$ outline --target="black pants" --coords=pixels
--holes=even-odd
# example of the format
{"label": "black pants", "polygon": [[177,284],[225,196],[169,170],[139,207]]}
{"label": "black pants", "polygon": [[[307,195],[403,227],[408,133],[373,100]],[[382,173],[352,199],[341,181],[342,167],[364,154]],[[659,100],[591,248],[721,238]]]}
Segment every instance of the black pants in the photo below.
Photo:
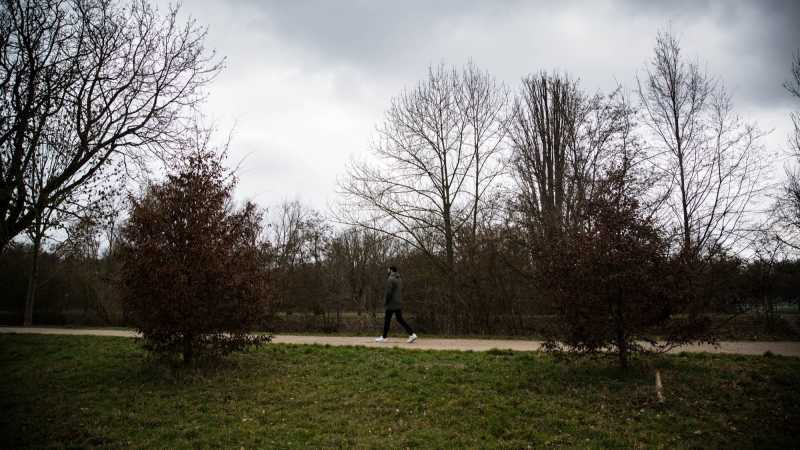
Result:
{"label": "black pants", "polygon": [[409,335],[414,334],[413,330],[403,318],[402,311],[398,309],[399,310],[386,310],[384,323],[383,334],[382,336],[385,338],[387,337],[390,325],[392,314],[395,314],[397,320]]}

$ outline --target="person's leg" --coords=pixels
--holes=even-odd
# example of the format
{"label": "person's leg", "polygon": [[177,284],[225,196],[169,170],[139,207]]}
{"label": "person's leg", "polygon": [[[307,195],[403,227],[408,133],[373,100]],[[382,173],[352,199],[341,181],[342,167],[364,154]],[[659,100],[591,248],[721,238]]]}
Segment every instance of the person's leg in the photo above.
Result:
{"label": "person's leg", "polygon": [[395,314],[397,320],[404,329],[410,335],[414,334],[413,330],[403,318],[401,310],[397,310]]}
{"label": "person's leg", "polygon": [[391,310],[386,310],[385,315],[383,332],[382,337],[385,338],[388,336],[389,326],[390,328],[390,323],[393,311]]}

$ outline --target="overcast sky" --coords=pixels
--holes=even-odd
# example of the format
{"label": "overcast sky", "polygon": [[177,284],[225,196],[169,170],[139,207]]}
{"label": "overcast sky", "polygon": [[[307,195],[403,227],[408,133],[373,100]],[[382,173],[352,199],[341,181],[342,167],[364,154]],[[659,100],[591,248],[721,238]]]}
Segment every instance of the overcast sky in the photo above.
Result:
{"label": "overcast sky", "polygon": [[800,1],[574,1],[343,1],[302,1],[186,0],[180,10],[208,26],[208,46],[227,58],[227,67],[210,87],[205,113],[225,133],[235,125],[230,157],[233,164],[243,158],[238,195],[268,207],[286,199],[297,199],[323,211],[336,197],[336,179],[343,175],[347,159],[364,156],[369,150],[369,142],[391,98],[424,77],[428,65],[440,63],[461,65],[470,59],[516,91],[522,76],[542,70],[560,70],[579,78],[586,92],[606,91],[620,83],[630,89],[652,53],[657,31],[668,27],[680,38],[685,55],[698,60],[722,80],[733,94],[737,112],[773,133],[765,140],[770,155],[785,150],[791,110],[800,108],[780,85],[789,78],[791,55],[800,48]]}

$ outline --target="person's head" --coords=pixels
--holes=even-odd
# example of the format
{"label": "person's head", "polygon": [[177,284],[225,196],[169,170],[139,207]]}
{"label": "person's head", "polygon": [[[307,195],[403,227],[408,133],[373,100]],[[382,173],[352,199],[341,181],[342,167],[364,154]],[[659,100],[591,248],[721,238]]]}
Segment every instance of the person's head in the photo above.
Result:
{"label": "person's head", "polygon": [[393,265],[391,266],[389,266],[387,273],[389,275],[391,275],[393,273],[397,273],[397,267]]}

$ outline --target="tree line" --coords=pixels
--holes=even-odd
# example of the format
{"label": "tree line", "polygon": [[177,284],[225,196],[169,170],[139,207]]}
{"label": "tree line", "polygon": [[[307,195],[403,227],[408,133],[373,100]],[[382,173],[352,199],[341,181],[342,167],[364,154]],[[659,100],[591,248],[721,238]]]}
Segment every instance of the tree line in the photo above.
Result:
{"label": "tree line", "polygon": [[[31,2],[4,0],[0,16],[0,82],[4,90],[0,104],[0,244],[8,319],[34,323],[37,291],[45,304],[78,306],[101,322],[132,323],[152,337],[150,345],[181,349],[189,359],[194,348],[238,348],[255,343],[247,332],[260,328],[315,326],[335,331],[354,316],[368,327],[380,307],[385,267],[396,264],[405,278],[407,305],[422,331],[452,334],[538,334],[552,345],[589,353],[612,348],[626,366],[629,353],[713,338],[713,316],[760,308],[772,319],[779,301],[796,301],[797,174],[791,170],[778,193],[765,182],[764,132],[737,114],[724,82],[684,55],[678,38],[662,31],[633,88],[588,94],[571,74],[542,71],[527,76],[512,90],[470,61],[462,67],[431,65],[422,80],[393,97],[377,129],[369,158],[351,162],[339,187],[340,200],[335,210],[325,214],[291,201],[264,211],[251,202],[234,202],[235,174],[223,166],[224,150],[210,147],[211,133],[196,124],[197,107],[225,61],[204,47],[205,30],[192,21],[180,24],[174,8],[162,15],[145,1],[127,3],[87,0]],[[794,58],[787,93],[800,99],[800,53]],[[800,126],[795,112],[789,146],[798,158]],[[168,176],[159,182],[148,175],[153,161],[161,161]],[[123,195],[119,186],[132,179],[145,179],[139,191]],[[57,236],[59,241],[45,249],[42,243]]]}

